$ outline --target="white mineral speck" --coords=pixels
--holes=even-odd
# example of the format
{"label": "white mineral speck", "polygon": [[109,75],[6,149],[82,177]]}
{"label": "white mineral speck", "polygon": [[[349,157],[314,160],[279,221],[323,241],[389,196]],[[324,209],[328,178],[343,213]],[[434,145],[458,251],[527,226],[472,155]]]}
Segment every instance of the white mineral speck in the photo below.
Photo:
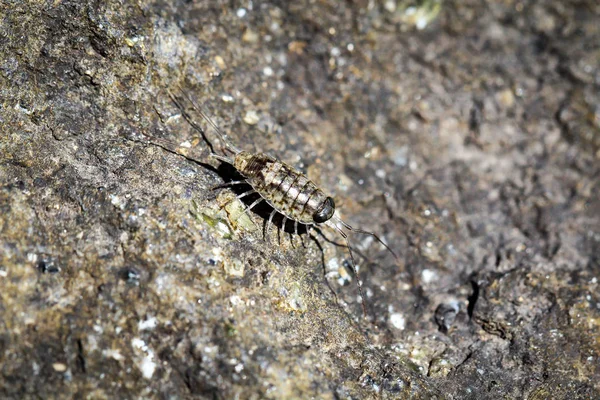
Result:
{"label": "white mineral speck", "polygon": [[147,379],[151,379],[156,369],[156,363],[152,360],[153,358],[153,354],[149,354],[142,360],[140,368],[142,372],[142,375]]}
{"label": "white mineral speck", "polygon": [[434,281],[437,277],[437,276],[436,272],[429,269],[424,269],[421,274],[421,278],[423,283],[430,283]]}
{"label": "white mineral speck", "polygon": [[33,114],[33,110],[30,110],[21,106],[21,104],[17,103],[16,105],[15,103],[14,110],[20,112],[21,112],[27,115],[29,115]]}
{"label": "white mineral speck", "polygon": [[421,17],[417,19],[416,27],[420,30],[424,29],[427,25],[429,21],[428,20],[426,17]]}
{"label": "white mineral speck", "polygon": [[141,330],[150,330],[154,329],[157,325],[158,323],[156,317],[151,317],[146,320],[141,321],[140,320],[138,324],[138,328],[141,332]]}
{"label": "white mineral speck", "polygon": [[65,372],[67,369],[67,365],[63,363],[53,363],[52,365],[53,369],[57,372]]}
{"label": "white mineral speck", "polygon": [[240,18],[242,18],[246,16],[247,12],[248,11],[244,8],[240,8],[236,11],[236,15]]}
{"label": "white mineral speck", "polygon": [[251,111],[247,111],[243,118],[244,122],[248,124],[249,125],[256,125],[259,121],[259,116],[257,112],[253,110],[249,110]]}
{"label": "white mineral speck", "polygon": [[220,233],[221,231],[222,236],[226,236],[226,235],[230,234],[230,230],[228,225],[221,221],[220,220],[217,224],[217,228]]}
{"label": "white mineral speck", "polygon": [[384,3],[384,7],[388,12],[392,13],[396,11],[396,7],[397,7],[396,1],[392,0],[389,0]]}
{"label": "white mineral speck", "polygon": [[263,74],[268,77],[272,76],[274,73],[273,69],[269,66],[268,66],[263,69]]}
{"label": "white mineral speck", "polygon": [[391,313],[389,320],[393,327],[399,330],[404,330],[406,325],[406,321],[404,317],[401,313],[393,313],[392,315]]}
{"label": "white mineral speck", "polygon": [[142,339],[138,338],[133,338],[131,342],[132,346],[136,349],[144,353],[143,359],[139,362],[138,366],[142,373],[142,376],[147,379],[151,379],[155,371],[157,366],[153,359],[154,359],[154,353],[145,343]]}
{"label": "white mineral speck", "polygon": [[230,296],[230,302],[233,306],[237,306],[244,303],[243,302],[242,300],[239,296],[235,295],[231,295],[233,296]]}
{"label": "white mineral speck", "polygon": [[102,355],[106,358],[111,358],[117,361],[120,361],[124,359],[124,358],[120,353],[118,350],[107,349],[102,351]]}

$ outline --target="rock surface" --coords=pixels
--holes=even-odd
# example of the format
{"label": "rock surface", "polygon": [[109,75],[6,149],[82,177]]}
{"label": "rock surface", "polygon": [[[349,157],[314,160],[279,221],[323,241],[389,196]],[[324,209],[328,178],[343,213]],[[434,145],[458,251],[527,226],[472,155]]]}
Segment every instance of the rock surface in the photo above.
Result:
{"label": "rock surface", "polygon": [[[600,7],[596,1],[499,2],[457,1],[255,2],[247,1],[3,1],[0,14],[0,398],[48,398],[356,398],[553,399],[600,398]],[[244,204],[232,200],[237,190],[210,191],[232,175],[210,156],[209,145],[220,153],[223,145],[186,101],[184,110],[204,128],[205,140],[190,126],[167,92],[180,96],[178,87],[204,107],[234,145],[251,152],[268,152],[300,169],[334,196],[342,217],[352,225],[380,234],[402,259],[396,260],[369,236],[353,235],[368,314],[364,319],[347,250],[330,243],[342,240],[327,229],[302,245],[272,230],[264,243],[261,228],[266,219],[261,211],[237,218]],[[143,142],[144,134],[175,141],[196,163]]]}

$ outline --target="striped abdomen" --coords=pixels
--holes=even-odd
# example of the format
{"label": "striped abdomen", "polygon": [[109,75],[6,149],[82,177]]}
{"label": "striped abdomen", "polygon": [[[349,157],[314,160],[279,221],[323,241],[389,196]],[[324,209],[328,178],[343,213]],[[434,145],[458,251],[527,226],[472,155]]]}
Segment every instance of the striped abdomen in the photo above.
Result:
{"label": "striped abdomen", "polygon": [[274,208],[288,218],[304,224],[322,223],[331,218],[334,212],[334,201],[329,197],[303,174],[292,167],[263,153],[253,154],[246,152],[240,152],[235,156],[234,166],[240,173],[246,177],[249,184]]}

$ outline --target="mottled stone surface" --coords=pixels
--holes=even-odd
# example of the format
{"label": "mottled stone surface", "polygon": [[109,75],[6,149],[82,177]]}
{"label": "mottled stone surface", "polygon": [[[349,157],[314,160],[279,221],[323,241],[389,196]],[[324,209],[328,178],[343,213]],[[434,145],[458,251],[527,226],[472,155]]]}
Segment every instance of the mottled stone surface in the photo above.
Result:
{"label": "mottled stone surface", "polygon": [[[405,1],[79,1],[3,1],[0,6],[0,398],[43,398],[321,398],[600,399],[600,9],[596,1],[422,1],[415,5]],[[398,262],[368,236],[353,235],[369,318],[363,318],[355,279],[347,267],[348,252],[314,233],[306,248],[271,231],[269,243],[262,240],[263,212],[238,218],[244,204],[229,202],[237,192],[209,190],[232,175],[210,156],[209,144],[188,124],[167,94],[180,88],[202,104],[234,145],[249,151],[265,151],[297,167],[334,196],[343,218],[353,225],[379,233],[402,258]],[[132,139],[144,133],[187,145],[182,148],[200,164]],[[218,152],[222,146],[213,131],[205,128],[207,138]],[[323,233],[335,242],[342,240],[326,229]],[[198,114],[191,117],[206,128]]]}

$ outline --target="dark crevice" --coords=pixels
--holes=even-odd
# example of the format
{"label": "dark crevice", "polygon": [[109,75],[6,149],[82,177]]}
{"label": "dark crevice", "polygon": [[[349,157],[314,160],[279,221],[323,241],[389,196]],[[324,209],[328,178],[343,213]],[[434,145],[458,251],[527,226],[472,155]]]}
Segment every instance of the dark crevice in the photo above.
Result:
{"label": "dark crevice", "polygon": [[471,283],[472,291],[471,295],[467,298],[468,302],[467,309],[467,313],[470,319],[472,320],[475,307],[476,304],[479,298],[480,290],[480,288],[478,282],[474,279],[473,279],[469,282]]}

